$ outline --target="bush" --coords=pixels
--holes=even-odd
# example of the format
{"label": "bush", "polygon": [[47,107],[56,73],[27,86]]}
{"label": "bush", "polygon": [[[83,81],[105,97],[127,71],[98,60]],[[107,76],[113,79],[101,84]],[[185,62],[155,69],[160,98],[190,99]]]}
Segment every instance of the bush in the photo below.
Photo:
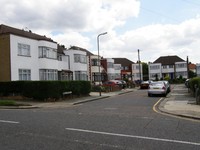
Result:
{"label": "bush", "polygon": [[24,88],[25,81],[14,81],[10,82],[0,82],[0,92],[2,96],[7,96],[13,94],[17,95],[21,95]]}
{"label": "bush", "polygon": [[200,88],[200,77],[195,77],[196,78],[192,78],[190,81],[189,79],[189,87],[191,91],[195,93],[195,91],[197,87]]}
{"label": "bush", "polygon": [[62,97],[62,93],[68,91],[72,91],[72,94],[80,96],[81,95],[89,95],[89,94],[91,90],[91,86],[89,81],[13,81],[11,82],[0,82],[0,95],[4,96],[8,96],[10,93],[15,94],[19,93],[24,96],[31,98],[40,100],[44,100],[50,98],[54,99],[58,99]]}

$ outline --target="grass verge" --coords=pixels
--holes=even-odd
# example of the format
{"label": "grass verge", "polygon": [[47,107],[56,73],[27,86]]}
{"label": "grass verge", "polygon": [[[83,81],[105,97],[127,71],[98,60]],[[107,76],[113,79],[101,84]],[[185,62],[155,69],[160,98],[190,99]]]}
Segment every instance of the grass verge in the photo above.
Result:
{"label": "grass verge", "polygon": [[31,106],[27,104],[25,104],[17,103],[16,101],[12,100],[0,100],[0,106]]}

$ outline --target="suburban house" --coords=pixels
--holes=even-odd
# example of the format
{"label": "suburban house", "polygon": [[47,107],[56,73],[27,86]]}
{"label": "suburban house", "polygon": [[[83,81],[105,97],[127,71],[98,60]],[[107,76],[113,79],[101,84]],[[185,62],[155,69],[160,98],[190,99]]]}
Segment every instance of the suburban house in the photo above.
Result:
{"label": "suburban house", "polygon": [[196,73],[199,78],[200,76],[200,63],[197,63],[196,66]]}
{"label": "suburban house", "polygon": [[137,63],[133,63],[135,64],[132,64],[132,80],[135,81],[139,81],[139,80],[143,81],[143,69],[142,64]]}
{"label": "suburban house", "polygon": [[194,73],[196,73],[196,65],[191,63],[188,64],[188,69]]}
{"label": "suburban house", "polygon": [[73,73],[73,80],[83,80],[87,81],[89,79],[88,74],[88,55],[91,55],[91,53],[85,49],[75,46],[71,46],[70,48],[65,50],[65,55],[69,55],[70,62],[69,60],[70,66],[69,64],[70,68],[70,69]]}
{"label": "suburban house", "polygon": [[[127,79],[133,81],[143,80],[142,64],[138,64],[131,61],[126,58],[102,58],[101,56],[95,55],[83,48],[75,46],[71,46],[68,50],[64,45],[60,45],[56,42],[49,38],[45,36],[39,35],[34,33],[30,30],[19,29],[11,27],[4,25],[0,25],[0,81],[32,80],[88,80],[95,84],[97,83],[101,83],[107,80],[120,79]],[[177,56],[164,56],[160,57],[152,63],[149,63],[149,79],[154,80],[157,76],[159,79],[168,76],[172,79],[180,77],[187,78],[188,74],[188,68],[192,69],[194,68],[187,67],[187,62]],[[196,64],[196,72],[199,77],[200,75],[200,64]]]}
{"label": "suburban house", "polygon": [[171,79],[173,79],[177,78],[181,76],[184,78],[188,78],[188,71],[187,62],[179,57],[177,56],[164,56],[160,57],[152,63],[149,63],[149,79],[151,80],[155,80],[157,76],[158,80],[159,79],[163,78],[167,76]]}
{"label": "suburban house", "polygon": [[110,58],[104,58],[102,59],[101,60],[101,64],[104,69],[103,72],[105,72],[107,75],[107,77],[101,81],[112,80],[116,79],[115,72],[114,63],[114,59]]}
{"label": "suburban house", "polygon": [[126,58],[113,58],[114,60],[114,64],[120,64],[121,68],[121,79],[128,79],[132,81],[135,81],[140,80],[140,76],[141,76],[141,80],[143,80],[142,71],[142,64],[140,65],[133,62]]}
{"label": "suburban house", "polygon": [[58,44],[51,39],[31,32],[30,30],[28,31],[18,29],[3,25],[0,25],[0,81],[28,80],[58,80],[59,76],[58,72],[62,72],[64,70],[69,70],[69,57],[61,53],[58,54]]}

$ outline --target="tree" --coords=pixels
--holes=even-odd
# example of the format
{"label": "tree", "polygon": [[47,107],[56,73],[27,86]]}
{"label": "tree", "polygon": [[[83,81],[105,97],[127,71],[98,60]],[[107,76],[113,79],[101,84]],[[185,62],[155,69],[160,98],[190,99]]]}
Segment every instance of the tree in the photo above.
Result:
{"label": "tree", "polygon": [[189,75],[188,73],[189,77],[187,78],[192,78],[197,76],[197,74],[190,70],[189,71]]}
{"label": "tree", "polygon": [[143,79],[146,80],[150,79],[149,78],[149,75],[148,64],[144,62],[141,63],[142,65]]}

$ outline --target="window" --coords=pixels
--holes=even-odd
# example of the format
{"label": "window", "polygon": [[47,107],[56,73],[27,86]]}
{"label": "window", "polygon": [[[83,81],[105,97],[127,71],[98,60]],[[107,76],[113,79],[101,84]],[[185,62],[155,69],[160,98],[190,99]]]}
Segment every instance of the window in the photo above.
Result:
{"label": "window", "polygon": [[19,76],[19,80],[31,80],[31,70],[29,69],[20,69],[18,70]]}
{"label": "window", "polygon": [[42,58],[46,58],[57,59],[57,50],[52,48],[46,47],[41,47],[43,46],[39,47],[39,57]]}
{"label": "window", "polygon": [[114,64],[112,62],[108,62],[107,64],[107,68],[114,68]]}
{"label": "window", "polygon": [[114,65],[114,69],[117,70],[121,70],[121,65]]}
{"label": "window", "polygon": [[77,63],[87,63],[86,56],[87,55],[74,54],[74,62]]}
{"label": "window", "polygon": [[129,70],[129,68],[130,67],[126,66],[125,65],[124,70]]}
{"label": "window", "polygon": [[160,69],[160,66],[158,65],[152,65],[154,66],[150,66],[150,70],[156,70]]}
{"label": "window", "polygon": [[40,80],[58,80],[58,75],[57,70],[51,69],[40,69],[39,74],[40,72]]}
{"label": "window", "polygon": [[155,78],[157,76],[159,78],[160,78],[160,74],[159,73],[157,74],[155,73],[151,73],[150,76],[150,78]]}
{"label": "window", "polygon": [[181,63],[183,64],[176,64],[176,68],[186,68],[187,67],[186,63]]}
{"label": "window", "polygon": [[181,77],[186,76],[187,76],[187,72],[185,71],[181,72],[177,72],[176,75],[178,77],[183,76]]}
{"label": "window", "polygon": [[99,63],[98,59],[93,59],[91,60],[92,66],[98,66],[99,65],[98,61]]}
{"label": "window", "polygon": [[59,53],[57,57],[58,61],[62,61],[62,55],[60,54]]}
{"label": "window", "polygon": [[169,65],[169,68],[174,68],[174,65]]}
{"label": "window", "polygon": [[75,80],[83,80],[87,81],[87,72],[85,71],[75,71]]}
{"label": "window", "polygon": [[163,69],[167,69],[167,65],[163,65],[163,67],[162,65]]}
{"label": "window", "polygon": [[18,44],[18,55],[23,56],[30,56],[30,45],[19,43]]}
{"label": "window", "polygon": [[196,69],[199,70],[200,70],[200,66],[196,66]]}
{"label": "window", "polygon": [[61,80],[67,80],[65,81],[73,80],[73,72],[69,71],[59,71],[58,74],[58,79]]}

